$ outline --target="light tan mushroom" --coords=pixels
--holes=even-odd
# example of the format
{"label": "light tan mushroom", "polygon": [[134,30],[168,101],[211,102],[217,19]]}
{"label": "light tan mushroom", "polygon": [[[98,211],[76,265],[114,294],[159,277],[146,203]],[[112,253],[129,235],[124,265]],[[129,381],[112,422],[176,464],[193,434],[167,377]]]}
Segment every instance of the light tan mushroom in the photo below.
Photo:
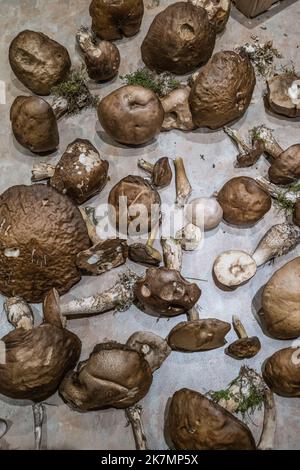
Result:
{"label": "light tan mushroom", "polygon": [[192,119],[192,116],[189,104],[189,96],[191,90],[189,86],[186,86],[175,89],[168,94],[161,98],[161,102],[164,110],[164,120],[162,126],[162,131],[168,131],[173,129],[177,129],[185,131],[189,131],[194,130],[195,126]]}

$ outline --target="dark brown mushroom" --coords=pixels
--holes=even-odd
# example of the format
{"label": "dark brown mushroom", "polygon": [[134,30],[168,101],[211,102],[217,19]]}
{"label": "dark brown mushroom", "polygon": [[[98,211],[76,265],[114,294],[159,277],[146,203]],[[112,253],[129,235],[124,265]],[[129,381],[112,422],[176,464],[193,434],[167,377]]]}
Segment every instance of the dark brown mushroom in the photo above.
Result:
{"label": "dark brown mushroom", "polygon": [[300,179],[300,144],[296,144],[291,146],[286,150],[281,153],[272,163],[269,169],[269,178],[272,183],[281,185],[290,184]]}
{"label": "dark brown mushroom", "polygon": [[251,101],[252,96],[256,81],[254,69],[249,59],[238,54],[232,51],[222,51],[215,54],[207,64],[202,68],[197,76],[191,90],[189,101],[194,123],[198,127],[208,127],[212,129],[217,129],[243,116]]}
{"label": "dark brown mushroom", "polygon": [[[110,207],[110,217],[119,231],[123,233],[131,233],[134,231],[135,236],[139,229],[139,233],[143,233],[150,232],[153,226],[156,225],[160,217],[160,208],[161,200],[159,195],[155,188],[145,179],[139,176],[129,175],[121,180],[114,186],[110,192],[108,200]],[[139,228],[134,224],[138,223]]]}
{"label": "dark brown mushroom", "polygon": [[161,254],[158,250],[153,247],[154,241],[155,243],[157,233],[159,226],[160,220],[153,228],[150,233],[146,244],[140,243],[135,243],[129,246],[128,255],[129,259],[137,263],[148,266],[159,266],[162,260]]}
{"label": "dark brown mushroom", "polygon": [[172,442],[176,450],[256,450],[256,445],[254,439],[248,427],[230,413],[220,406],[200,393],[189,389],[181,389],[173,395],[167,414],[166,423],[166,431]]}
{"label": "dark brown mushroom", "polygon": [[139,32],[144,12],[144,7],[143,0],[118,0],[117,2],[114,0],[92,0],[89,11],[92,18],[92,29],[101,39],[112,40],[121,39],[123,35],[130,38]]}
{"label": "dark brown mushroom", "polygon": [[257,355],[261,348],[261,344],[258,337],[248,337],[245,329],[242,323],[238,317],[234,315],[232,320],[233,326],[239,338],[239,339],[230,344],[226,349],[225,353],[232,357],[236,359],[242,359],[251,358]]}
{"label": "dark brown mushroom", "polygon": [[98,118],[104,130],[116,141],[128,145],[138,145],[145,144],[159,134],[164,117],[164,112],[161,104],[157,96],[152,90],[136,85],[126,85],[109,94],[100,101],[98,108]]}
{"label": "dark brown mushroom", "polygon": [[101,191],[105,185],[108,179],[108,170],[109,164],[106,160],[102,160],[98,151],[91,142],[85,139],[75,139],[67,148],[55,166],[48,164],[42,163],[34,165],[32,173],[32,180],[36,182],[50,177],[50,184],[61,193],[70,196],[77,204],[81,204]]}
{"label": "dark brown mushroom", "polygon": [[266,97],[267,105],[276,113],[291,118],[300,117],[300,75],[295,73],[284,73],[271,77],[267,82],[268,91]]}
{"label": "dark brown mushroom", "polygon": [[50,94],[52,88],[64,79],[70,71],[71,65],[71,61],[68,52],[65,47],[50,38],[42,33],[29,30],[24,30],[15,37],[10,45],[9,52],[9,60],[13,71],[19,80],[34,93],[41,95],[46,95]]}
{"label": "dark brown mushroom", "polygon": [[138,160],[138,166],[151,175],[152,183],[158,188],[163,188],[167,186],[171,183],[172,177],[172,171],[170,166],[168,157],[162,157],[153,164],[142,159]]}
{"label": "dark brown mushroom", "polygon": [[38,184],[31,186],[14,186],[5,191],[0,197],[0,243],[1,247],[0,254],[1,269],[0,284],[1,293],[8,296],[19,296],[29,302],[40,302],[51,287],[56,287],[61,294],[65,293],[76,283],[80,280],[81,276],[76,264],[76,257],[79,252],[90,247],[90,242],[86,226],[78,209],[68,197],[59,193],[51,186]]}
{"label": "dark brown mushroom", "polygon": [[266,382],[273,392],[279,395],[287,397],[300,397],[300,348],[299,347],[290,347],[277,351],[270,357],[267,360],[263,366],[263,377]]}
{"label": "dark brown mushroom", "polygon": [[141,48],[143,61],[149,68],[159,72],[167,71],[180,75],[191,72],[197,67],[207,62],[211,56],[214,48],[216,35],[215,28],[209,21],[207,12],[201,7],[197,8],[193,4],[185,2],[177,2],[169,6],[155,17],[143,42]]}
{"label": "dark brown mushroom", "polygon": [[253,178],[243,176],[233,178],[227,182],[219,192],[217,198],[223,210],[223,217],[226,222],[235,225],[242,226],[254,224],[260,220],[270,210],[272,202],[270,195],[265,192],[256,182]]}
{"label": "dark brown mushroom", "polygon": [[216,29],[217,33],[223,31],[228,21],[230,13],[231,7],[231,0],[187,0],[197,7],[202,7],[207,11],[209,20],[213,23]]}

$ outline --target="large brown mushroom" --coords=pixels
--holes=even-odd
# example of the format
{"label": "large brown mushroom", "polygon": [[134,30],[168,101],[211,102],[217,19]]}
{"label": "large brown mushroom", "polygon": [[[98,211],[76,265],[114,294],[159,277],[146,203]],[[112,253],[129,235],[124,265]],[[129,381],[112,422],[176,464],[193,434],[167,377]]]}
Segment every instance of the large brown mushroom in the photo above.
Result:
{"label": "large brown mushroom", "polygon": [[143,0],[92,0],[89,11],[92,18],[92,30],[101,38],[109,41],[112,40],[121,39],[123,35],[127,37],[131,37],[139,32],[144,12],[144,7]]}
{"label": "large brown mushroom", "polygon": [[183,74],[191,72],[197,67],[207,62],[211,56],[214,48],[216,34],[214,26],[209,21],[207,12],[201,7],[197,8],[192,3],[182,2],[177,2],[169,6],[155,17],[143,42],[141,47],[143,60],[146,65],[157,72],[167,71],[177,74]]}
{"label": "large brown mushroom", "polygon": [[291,118],[300,117],[300,74],[292,73],[283,73],[272,77],[267,82],[268,91],[266,97],[267,105],[276,113]]}
{"label": "large brown mushroom", "polygon": [[164,118],[164,112],[161,104],[157,96],[152,90],[136,85],[126,85],[109,94],[100,101],[98,108],[98,118],[104,130],[116,141],[128,145],[138,145],[145,144],[159,134]]}
{"label": "large brown mushroom", "polygon": [[191,110],[194,124],[198,127],[208,127],[212,129],[217,129],[243,116],[251,101],[252,96],[256,81],[254,69],[249,59],[238,54],[232,51],[222,51],[215,54],[211,59],[200,71],[192,87],[189,100]]}
{"label": "large brown mushroom", "polygon": [[68,52],[65,47],[50,38],[43,33],[28,30],[24,30],[17,35],[13,40],[9,49],[9,60],[13,71],[20,81],[33,92],[39,95],[46,95],[50,94],[52,88],[64,79],[70,70],[71,62]]}
{"label": "large brown mushroom", "polygon": [[209,20],[213,23],[215,27],[217,32],[221,32],[225,27],[228,21],[230,13],[231,7],[231,0],[187,0],[197,7],[202,7],[207,11]]}
{"label": "large brown mushroom", "polygon": [[87,229],[78,209],[68,197],[61,194],[50,186],[38,184],[31,186],[14,186],[5,191],[0,197],[0,262],[1,266],[0,287],[1,293],[8,296],[19,296],[30,302],[40,302],[49,289],[56,287],[60,293],[65,293],[82,278],[76,264],[76,257],[79,252],[88,248],[90,244]]}
{"label": "large brown mushroom", "polygon": [[123,233],[131,233],[136,235],[136,232],[143,233],[150,232],[152,227],[157,223],[160,217],[160,208],[161,200],[159,195],[155,188],[145,179],[139,176],[129,175],[121,180],[114,186],[110,192],[108,200],[110,207],[110,217],[119,231]]}
{"label": "large brown mushroom", "polygon": [[263,314],[262,318],[268,332],[271,336],[280,339],[292,339],[300,336],[300,256],[292,260],[275,272],[264,288],[262,296],[262,308]]}
{"label": "large brown mushroom", "polygon": [[217,198],[223,210],[223,217],[225,221],[231,224],[241,226],[246,226],[258,222],[270,209],[272,204],[270,195],[265,192],[256,182],[254,179],[244,176],[233,178],[227,182],[219,192]]}
{"label": "large brown mushroom", "polygon": [[263,375],[264,379],[273,392],[279,395],[290,397],[300,397],[300,348],[299,347],[290,347],[277,351],[270,357],[267,360],[263,366]]}
{"label": "large brown mushroom", "polygon": [[108,179],[108,170],[109,164],[106,160],[102,160],[98,151],[91,142],[85,139],[75,139],[67,148],[56,165],[51,165],[47,163],[41,163],[34,166],[32,172],[32,181],[39,181],[45,179],[50,179],[50,184],[61,193],[70,196],[77,204],[81,204],[101,191],[105,185]]}

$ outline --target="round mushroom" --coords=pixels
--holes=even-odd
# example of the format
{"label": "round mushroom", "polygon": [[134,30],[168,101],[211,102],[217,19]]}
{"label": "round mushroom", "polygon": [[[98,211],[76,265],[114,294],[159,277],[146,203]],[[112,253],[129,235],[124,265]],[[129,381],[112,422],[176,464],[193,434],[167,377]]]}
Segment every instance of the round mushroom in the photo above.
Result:
{"label": "round mushroom", "polygon": [[245,283],[255,275],[257,270],[257,265],[253,258],[250,255],[243,251],[235,250],[231,250],[221,253],[216,259],[213,266],[213,273],[218,285],[230,288],[234,288]]}
{"label": "round mushroom", "polygon": [[193,4],[185,2],[177,2],[169,6],[155,17],[143,42],[141,48],[143,62],[150,68],[160,73],[166,71],[181,75],[191,72],[197,67],[207,62],[211,56],[215,45],[215,40],[216,34],[214,26],[209,21],[207,12],[201,7],[197,8]]}
{"label": "round mushroom", "polygon": [[[156,225],[160,217],[160,208],[161,200],[159,195],[155,188],[145,179],[139,176],[128,175],[128,176],[120,180],[112,189],[109,194],[108,202],[110,206],[110,217],[114,222],[118,230],[124,233],[130,232],[139,228],[141,233],[150,232],[152,227]],[[139,222],[139,227],[135,227],[135,222]]]}
{"label": "round mushroom", "polygon": [[267,82],[268,91],[266,97],[266,101],[270,108],[276,113],[291,118],[300,117],[300,75],[293,73],[284,73],[271,77]]}
{"label": "round mushroom", "polygon": [[187,0],[197,7],[202,7],[207,11],[209,20],[214,24],[217,33],[223,31],[228,21],[230,13],[231,7],[231,0]]}
{"label": "round mushroom", "polygon": [[90,246],[90,242],[86,226],[78,209],[68,197],[60,194],[51,186],[38,184],[31,186],[14,186],[5,191],[0,197],[0,260],[1,266],[0,289],[1,293],[8,296],[19,296],[29,302],[40,302],[49,289],[56,287],[61,294],[65,293],[82,278],[76,264],[76,254]]}
{"label": "round mushroom", "polygon": [[273,392],[279,395],[289,397],[300,397],[300,348],[299,347],[290,347],[277,351],[270,357],[267,360],[263,366],[263,377],[266,382]]}
{"label": "round mushroom", "polygon": [[223,210],[223,217],[225,221],[231,224],[241,226],[246,226],[254,224],[260,220],[270,210],[272,202],[270,195],[265,192],[257,183],[254,179],[244,176],[232,178],[225,184],[218,194],[217,199]]}
{"label": "round mushroom", "polygon": [[269,334],[274,338],[283,339],[292,339],[300,336],[300,256],[292,260],[275,272],[264,288],[262,296],[262,301],[263,321]]}
{"label": "round mushroom", "polygon": [[194,199],[187,205],[186,210],[186,216],[189,222],[205,230],[210,230],[215,228],[219,225],[223,218],[223,212],[222,208],[216,198],[212,197],[203,197]]}
{"label": "round mushroom", "polygon": [[92,29],[100,38],[110,41],[112,40],[121,39],[123,34],[126,37],[131,37],[139,32],[144,12],[144,7],[143,0],[92,0],[89,11],[92,18]]}
{"label": "round mushroom", "polygon": [[13,133],[18,143],[29,150],[34,153],[41,153],[55,151],[59,144],[59,136],[57,122],[53,109],[46,101],[41,98],[34,96],[18,96],[14,101],[11,107],[10,113],[10,117]]}
{"label": "round mushroom", "polygon": [[238,317],[234,315],[233,318],[233,325],[236,332],[239,338],[239,339],[230,344],[225,351],[225,353],[232,357],[236,359],[240,359],[251,358],[257,355],[261,348],[261,344],[258,337],[248,337],[247,333],[242,323]]}
{"label": "round mushroom", "polygon": [[256,82],[255,73],[252,65],[248,58],[242,56],[232,51],[222,51],[215,54],[211,59],[200,71],[195,80],[190,94],[189,101],[194,124],[198,127],[208,127],[212,129],[218,129],[235,120],[243,116],[250,103]]}
{"label": "round mushroom", "polygon": [[65,47],[42,33],[29,30],[24,30],[15,37],[10,45],[9,52],[9,60],[13,71],[19,80],[34,93],[41,95],[46,95],[50,94],[52,88],[64,79],[70,71],[71,65],[71,61],[68,52]]}
{"label": "round mushroom", "polygon": [[116,141],[128,145],[138,145],[145,144],[159,134],[164,118],[164,112],[161,103],[157,96],[152,90],[136,85],[126,85],[109,94],[100,101],[98,108],[98,118],[104,130]]}
{"label": "round mushroom", "polygon": [[270,167],[268,172],[270,181],[275,184],[283,185],[292,183],[300,179],[300,144],[296,144],[291,146],[286,150],[281,153],[272,163]]}
{"label": "round mushroom", "polygon": [[170,166],[168,157],[162,157],[153,164],[142,159],[138,160],[138,166],[147,172],[151,174],[151,179],[153,184],[158,188],[163,188],[167,186],[171,183],[172,177],[172,171]]}

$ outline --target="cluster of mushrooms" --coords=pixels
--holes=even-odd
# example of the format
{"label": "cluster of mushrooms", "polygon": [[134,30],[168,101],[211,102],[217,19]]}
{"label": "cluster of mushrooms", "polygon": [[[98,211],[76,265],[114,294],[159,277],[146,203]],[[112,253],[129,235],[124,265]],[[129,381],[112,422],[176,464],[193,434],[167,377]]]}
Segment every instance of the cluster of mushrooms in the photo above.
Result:
{"label": "cluster of mushrooms", "polygon": [[[195,353],[224,347],[231,324],[215,318],[200,318],[197,303],[202,293],[197,284],[188,282],[181,274],[183,252],[197,249],[205,232],[214,229],[222,222],[242,228],[254,225],[264,217],[285,186],[300,179],[300,144],[283,150],[265,125],[256,129],[249,144],[234,130],[226,126],[243,116],[249,106],[256,81],[254,69],[248,58],[232,51],[223,51],[213,54],[216,36],[226,27],[232,1],[190,0],[171,4],[155,17],[141,46],[142,60],[154,73],[191,74],[190,79],[163,97],[140,85],[125,85],[102,98],[97,105],[98,118],[104,130],[114,141],[131,146],[145,145],[163,131],[175,129],[190,131],[200,127],[225,130],[239,147],[237,165],[244,168],[253,165],[263,153],[272,158],[268,179],[241,176],[231,179],[215,194],[189,201],[192,190],[182,158],[177,157],[174,161],[177,206],[185,211],[187,224],[173,237],[161,237],[161,251],[153,247],[162,223],[160,190],[172,183],[173,173],[168,157],[163,157],[152,163],[140,158],[138,166],[146,176],[127,175],[110,190],[108,201],[114,212],[117,236],[106,239],[98,237],[93,210],[79,206],[101,191],[109,179],[109,163],[89,140],[77,139],[68,145],[56,165],[40,162],[32,167],[32,185],[10,187],[0,197],[0,293],[5,295],[4,310],[14,329],[3,338],[7,351],[6,362],[0,365],[0,393],[14,399],[30,400],[33,408],[35,448],[41,448],[45,400],[57,391],[70,408],[83,412],[113,408],[123,409],[132,426],[137,449],[147,449],[147,443],[139,402],[149,391],[156,371],[173,351]],[[290,397],[300,397],[300,367],[296,348],[288,347],[278,351],[264,363],[261,374],[243,367],[231,385],[225,400],[187,389],[178,390],[167,405],[165,431],[169,446],[179,450],[273,448],[276,428],[276,413],[273,393]],[[68,102],[63,99],[46,100],[52,89],[67,78],[71,69],[71,59],[65,47],[40,32],[24,30],[14,38],[9,48],[9,59],[14,74],[33,94],[15,98],[10,113],[12,131],[17,142],[36,156],[49,155],[59,148],[58,120],[67,112]],[[120,53],[113,40],[134,36],[139,32],[144,12],[143,0],[93,0],[90,6],[91,30],[82,26],[75,36],[90,78],[98,83],[111,80],[119,73]],[[272,226],[252,253],[234,250],[219,254],[212,266],[216,286],[230,291],[249,281],[263,264],[294,249],[300,241],[300,193],[293,193],[294,220]],[[127,310],[133,303],[143,312],[165,318],[186,315],[164,338],[147,331],[137,331],[123,345],[112,340],[93,346],[89,358],[80,362],[81,340],[67,328],[67,320],[117,310]],[[286,264],[273,275],[263,289],[261,322],[266,333],[275,339],[290,340],[300,336],[300,261],[299,257]],[[94,295],[65,301],[63,297],[84,275],[99,275],[124,264],[127,259],[147,267],[142,276],[126,270],[115,285]],[[292,118],[300,115],[299,76],[275,76],[269,83],[266,101],[273,111]],[[253,391],[253,386],[264,402],[264,425],[260,441],[256,443],[248,426],[235,416],[243,399]],[[263,346],[257,337],[249,337],[240,319],[234,315],[232,323],[238,337],[224,352],[237,360],[254,357]],[[128,243],[126,235],[130,224],[138,217],[135,208],[139,204],[148,210],[143,231],[149,235],[146,243]],[[31,303],[43,302],[43,323],[35,326]],[[5,421],[0,419],[0,438],[8,431]],[[125,197],[127,212],[124,229],[124,214],[120,201]]]}

